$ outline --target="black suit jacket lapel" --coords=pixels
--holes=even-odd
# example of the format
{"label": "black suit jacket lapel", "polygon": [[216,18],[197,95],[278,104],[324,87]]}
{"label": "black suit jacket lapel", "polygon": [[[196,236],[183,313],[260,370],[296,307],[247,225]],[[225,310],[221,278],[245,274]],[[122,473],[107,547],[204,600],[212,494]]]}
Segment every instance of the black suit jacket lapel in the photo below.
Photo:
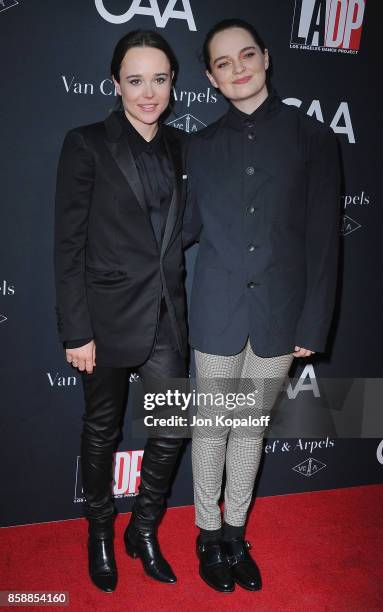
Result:
{"label": "black suit jacket lapel", "polygon": [[180,209],[180,204],[182,188],[182,154],[180,140],[174,137],[171,130],[164,125],[163,128],[163,136],[168,155],[173,167],[173,191],[166,222],[161,250],[161,258],[163,257],[169,244],[173,231],[175,227]]}
{"label": "black suit jacket lapel", "polygon": [[119,120],[113,112],[105,121],[108,138],[106,144],[120,170],[134,193],[139,204],[144,212],[149,215],[145,199],[142,184],[136,166],[133,155],[129,146],[128,139],[122,133],[122,128]]}

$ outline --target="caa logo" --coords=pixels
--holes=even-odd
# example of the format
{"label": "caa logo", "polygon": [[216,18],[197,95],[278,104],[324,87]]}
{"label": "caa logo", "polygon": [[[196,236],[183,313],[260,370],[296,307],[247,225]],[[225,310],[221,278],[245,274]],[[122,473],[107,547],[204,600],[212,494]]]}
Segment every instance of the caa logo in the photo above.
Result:
{"label": "caa logo", "polygon": [[290,400],[294,400],[300,392],[309,392],[315,397],[321,397],[320,392],[315,373],[314,368],[312,364],[307,364],[301,374],[295,387],[293,388],[291,383],[289,379],[286,379],[282,385],[282,389],[286,388],[285,389],[287,393],[287,398]]}
{"label": "caa logo", "polygon": [[290,47],[300,49],[357,54],[359,49],[365,9],[365,0],[296,0],[291,36]]}
{"label": "caa logo", "polygon": [[[113,14],[105,8],[103,0],[95,0],[95,7],[102,18],[111,23],[116,24],[120,24],[129,21],[136,15],[143,15],[153,17],[157,28],[165,28],[169,19],[173,19],[186,20],[190,31],[196,31],[196,27],[189,0],[169,0],[161,16],[157,0],[148,0],[149,6],[141,6],[141,0],[134,0],[130,3],[130,7],[125,13],[118,15]],[[175,5],[179,2],[183,5],[183,10],[175,10]]]}
{"label": "caa logo", "polygon": [[[114,458],[114,484],[112,493],[116,497],[129,497],[137,495],[141,477],[141,467],[144,450],[133,450],[129,451],[124,451],[115,453]],[[84,502],[84,497],[81,481],[80,456],[77,459],[74,503]]]}
{"label": "caa logo", "polygon": [[[331,121],[330,126],[336,134],[346,135],[350,144],[355,144],[356,141],[354,132],[348,103],[343,101],[340,104],[334,116]],[[324,119],[321,104],[319,100],[313,100],[305,113],[309,116],[313,116],[319,121],[323,123]],[[283,103],[300,108],[302,105],[302,101],[292,97],[283,99]]]}

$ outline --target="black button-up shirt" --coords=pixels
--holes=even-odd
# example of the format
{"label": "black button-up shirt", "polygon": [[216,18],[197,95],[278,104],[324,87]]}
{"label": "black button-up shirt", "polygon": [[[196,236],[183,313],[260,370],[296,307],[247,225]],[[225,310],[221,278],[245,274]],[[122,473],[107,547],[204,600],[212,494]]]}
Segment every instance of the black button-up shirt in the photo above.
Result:
{"label": "black button-up shirt", "polygon": [[127,137],[143,187],[146,202],[149,212],[153,228],[159,247],[161,246],[164,229],[173,191],[173,173],[171,163],[168,157],[165,146],[162,131],[160,123],[157,133],[151,141],[146,141],[133,126],[126,116],[124,112],[120,112],[120,117],[123,124],[124,131]]}

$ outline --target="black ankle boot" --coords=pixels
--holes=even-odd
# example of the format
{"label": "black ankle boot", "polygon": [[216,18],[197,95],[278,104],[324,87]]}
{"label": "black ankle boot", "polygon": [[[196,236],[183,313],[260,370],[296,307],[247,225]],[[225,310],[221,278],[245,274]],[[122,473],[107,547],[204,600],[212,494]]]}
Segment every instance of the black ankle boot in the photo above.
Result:
{"label": "black ankle boot", "polygon": [[89,520],[88,554],[89,570],[89,574],[93,583],[100,589],[106,592],[113,592],[117,584],[117,570],[114,553],[114,539],[113,518],[110,521],[101,523],[94,520]]}
{"label": "black ankle boot", "polygon": [[175,583],[177,580],[169,564],[163,556],[160,549],[155,531],[138,531],[131,522],[126,529],[124,535],[124,540],[127,553],[134,558],[139,557],[142,562],[144,570],[149,576],[161,582],[170,583]]}
{"label": "black ankle boot", "polygon": [[262,583],[259,569],[249,553],[251,546],[249,542],[244,540],[241,537],[224,542],[228,560],[235,582],[247,590],[256,591],[262,589]]}
{"label": "black ankle boot", "polygon": [[135,501],[130,521],[124,535],[124,539],[127,553],[133,557],[139,557],[142,561],[145,572],[153,578],[162,582],[172,583],[176,582],[176,578],[169,564],[164,558],[160,550],[156,534],[157,527],[165,506],[166,497],[168,493],[175,467],[177,463],[180,451],[183,444],[183,439],[167,438],[149,438],[146,444],[141,469],[141,481],[138,495]]}
{"label": "black ankle boot", "polygon": [[235,586],[233,576],[228,563],[224,545],[221,539],[201,542],[200,538],[197,538],[197,555],[200,561],[199,568],[199,573],[201,577],[209,586],[218,591],[223,592],[233,592]]}

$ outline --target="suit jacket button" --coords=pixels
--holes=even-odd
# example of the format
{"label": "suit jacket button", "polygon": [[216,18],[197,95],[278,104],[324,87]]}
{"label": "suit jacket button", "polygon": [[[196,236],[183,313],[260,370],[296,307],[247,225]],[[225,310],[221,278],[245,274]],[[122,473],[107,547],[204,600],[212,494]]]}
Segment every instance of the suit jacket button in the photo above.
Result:
{"label": "suit jacket button", "polygon": [[250,253],[254,252],[256,248],[255,245],[251,244],[249,245],[248,246],[248,250]]}
{"label": "suit jacket button", "polygon": [[246,168],[246,174],[250,176],[254,174],[255,170],[254,167],[250,166]]}
{"label": "suit jacket button", "polygon": [[253,205],[251,205],[247,207],[246,210],[248,214],[254,214],[256,209],[255,208]]}
{"label": "suit jacket button", "polygon": [[255,282],[251,281],[247,283],[247,287],[250,289],[251,289],[255,288],[256,284]]}

